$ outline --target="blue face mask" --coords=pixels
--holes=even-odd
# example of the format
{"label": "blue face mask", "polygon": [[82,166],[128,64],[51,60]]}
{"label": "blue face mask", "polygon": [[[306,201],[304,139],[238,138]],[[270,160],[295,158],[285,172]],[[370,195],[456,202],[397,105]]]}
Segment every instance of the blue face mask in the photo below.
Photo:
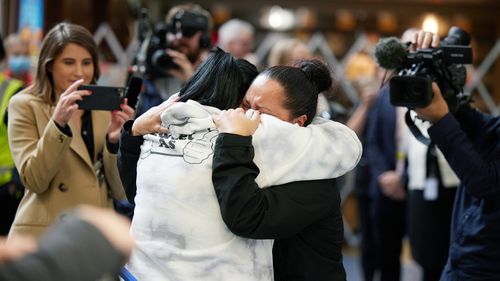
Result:
{"label": "blue face mask", "polygon": [[15,74],[23,74],[30,71],[31,61],[29,57],[25,56],[13,56],[8,59],[8,61],[9,69]]}

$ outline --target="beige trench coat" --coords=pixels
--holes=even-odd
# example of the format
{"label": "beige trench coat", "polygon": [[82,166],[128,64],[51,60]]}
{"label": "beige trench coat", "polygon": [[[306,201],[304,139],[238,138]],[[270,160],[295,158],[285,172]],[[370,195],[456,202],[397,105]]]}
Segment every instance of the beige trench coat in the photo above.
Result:
{"label": "beige trench coat", "polygon": [[[16,166],[26,190],[18,209],[9,236],[24,233],[38,236],[44,232],[48,226],[57,220],[62,211],[80,204],[87,204],[95,206],[112,208],[112,198],[125,199],[125,193],[118,173],[116,155],[109,152],[107,148],[105,139],[111,116],[110,112],[104,111],[91,111],[95,154],[92,161],[80,133],[75,130],[71,122],[69,123],[73,136],[69,137],[60,131],[51,117],[55,107],[48,104],[39,97],[25,92],[20,92],[11,99],[8,110],[8,127],[9,143]],[[94,168],[94,161],[99,153],[102,153],[105,179],[100,184]]]}

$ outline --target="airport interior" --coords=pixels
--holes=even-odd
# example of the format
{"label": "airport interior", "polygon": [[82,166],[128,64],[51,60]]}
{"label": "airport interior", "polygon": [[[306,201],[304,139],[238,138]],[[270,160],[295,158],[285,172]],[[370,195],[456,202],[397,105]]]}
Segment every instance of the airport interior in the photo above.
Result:
{"label": "airport interior", "polygon": [[[364,281],[500,280],[498,265],[500,254],[500,210],[500,140],[500,0],[257,0],[249,1],[205,0],[201,1],[151,0],[0,0],[0,34],[4,45],[0,65],[0,188],[0,280],[21,280],[333,280]],[[288,110],[292,102],[271,97],[270,104],[253,105],[265,99],[249,98],[250,89],[242,99],[241,108],[260,111],[260,126],[244,136],[246,146],[256,156],[238,170],[235,158],[224,159],[219,149],[235,133],[221,128],[225,120],[212,112],[236,113],[228,106],[211,110],[208,119],[213,139],[197,141],[195,133],[174,132],[196,117],[166,121],[169,117],[181,118],[169,102],[180,91],[181,102],[189,87],[204,87],[206,93],[227,82],[242,83],[239,79],[214,75],[208,82],[195,83],[211,73],[200,71],[214,57],[230,53],[233,64],[243,58],[260,74],[246,86],[252,88],[262,75],[274,82],[273,70],[301,67],[306,62],[316,61],[326,66],[331,80],[323,90],[312,84],[318,99],[314,99],[314,114],[297,127],[314,127],[318,118],[335,125],[337,138],[301,142],[304,135],[289,135],[268,143],[270,165],[264,165],[266,155],[256,144],[267,114],[287,122],[269,107],[282,102]],[[62,214],[82,203],[114,210],[126,226],[96,220],[109,218],[91,210],[67,216],[95,224],[107,239],[107,233],[121,231],[121,248],[110,239],[115,251],[127,248],[116,268],[90,275],[108,264],[98,259],[112,250],[96,246],[96,253],[72,253],[69,245],[86,243],[85,229],[78,232],[82,238],[73,242],[68,236],[58,242],[57,222],[64,221]],[[8,256],[17,234],[28,234],[40,245],[37,251],[49,251],[30,260],[57,255],[60,249],[70,262],[75,254],[84,272],[87,265],[94,269],[74,279],[50,279],[51,266],[23,269],[21,257]],[[107,104],[115,101],[97,100],[87,108],[75,105],[86,96],[85,89],[105,91],[112,88],[119,91],[118,105],[109,110]],[[265,248],[269,272],[256,266],[266,263],[253,251],[251,263],[240,248],[227,246],[240,240],[251,251],[263,241],[275,241]],[[330,179],[339,201],[326,201],[329,193],[320,198],[297,187],[321,189],[316,181]],[[431,130],[449,119],[486,139],[475,141],[469,133]],[[138,130],[142,129],[131,168],[123,135],[136,137]],[[440,96],[447,110],[436,119],[422,117]],[[464,107],[476,109],[485,121],[483,130],[479,118],[461,123],[460,114]],[[201,249],[187,249],[217,239],[218,232],[231,238],[233,242]],[[295,162],[307,165],[303,170],[284,170],[281,181],[273,182],[272,174]],[[325,204],[338,211],[336,224],[317,214]],[[341,251],[335,268],[321,268],[321,261],[329,265],[330,246]],[[209,107],[219,92],[214,89],[211,98],[192,96],[201,109]],[[301,88],[298,78],[285,79],[280,89]],[[351,152],[355,163],[341,172],[336,171],[349,156]],[[250,174],[248,201],[238,202]],[[205,181],[196,169],[183,171],[184,166],[206,167]],[[334,171],[326,177],[304,176],[325,169]],[[80,80],[108,88],[80,88]],[[230,224],[239,220],[250,225],[235,231]],[[324,240],[329,240],[319,252],[307,252]],[[269,170],[267,186],[261,187],[258,175],[266,175]],[[173,190],[151,192],[163,182]],[[160,131],[134,127],[152,125],[153,119]],[[325,238],[327,231],[337,231],[337,240]],[[354,136],[349,145],[341,146],[345,135]],[[234,165],[233,170],[216,162],[222,159]],[[223,65],[221,61],[212,65],[214,73]],[[14,79],[23,85],[10,91]],[[467,157],[466,163],[458,163],[458,156]],[[474,176],[484,172],[484,176],[475,183]],[[302,207],[303,195],[312,197]],[[187,141],[184,151],[175,147]],[[96,257],[93,261],[83,258],[88,254]],[[194,187],[210,188],[196,193]],[[322,151],[320,142],[330,145]],[[162,230],[165,239],[156,240]],[[93,38],[92,46],[84,39]],[[228,211],[232,204],[242,204]],[[415,128],[425,140],[416,136]]]}

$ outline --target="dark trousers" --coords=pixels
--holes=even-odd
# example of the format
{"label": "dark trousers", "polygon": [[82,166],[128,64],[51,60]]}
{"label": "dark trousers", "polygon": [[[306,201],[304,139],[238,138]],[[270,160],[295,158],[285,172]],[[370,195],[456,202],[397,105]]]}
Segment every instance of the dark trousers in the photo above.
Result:
{"label": "dark trousers", "polygon": [[9,193],[8,188],[8,184],[0,186],[0,236],[4,236],[8,234],[11,226],[13,222],[20,200],[19,196],[14,195]]}
{"label": "dark trousers", "polygon": [[400,281],[401,267],[400,258],[402,246],[402,240],[405,234],[406,214],[406,205],[405,201],[394,201],[379,193],[375,198],[366,197],[360,200],[360,213],[362,237],[362,246],[361,244],[363,274],[366,281],[372,281],[374,277],[375,272],[380,272],[380,280],[385,281]]}
{"label": "dark trousers", "polygon": [[438,196],[436,200],[429,201],[424,198],[422,190],[411,190],[408,194],[408,232],[411,249],[414,260],[422,267],[424,277],[424,281],[436,281],[440,279],[441,272],[446,263],[448,255],[450,231],[452,211],[456,188],[445,188],[439,185]]}

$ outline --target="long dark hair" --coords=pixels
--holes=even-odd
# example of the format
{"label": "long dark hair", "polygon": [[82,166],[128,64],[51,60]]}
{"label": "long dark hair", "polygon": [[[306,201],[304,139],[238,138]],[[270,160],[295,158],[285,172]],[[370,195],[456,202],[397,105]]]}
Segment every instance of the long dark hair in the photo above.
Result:
{"label": "long dark hair", "polygon": [[201,64],[197,70],[180,91],[179,95],[180,97],[179,101],[195,100],[201,104],[211,106],[221,109],[237,108],[240,105],[247,90],[254,79],[258,74],[256,67],[247,61],[242,59],[237,60],[231,55],[218,48],[213,50],[207,59]]}
{"label": "long dark hair", "polygon": [[292,66],[287,66],[281,65],[271,67],[265,70],[260,74],[276,81],[283,87],[286,97],[284,107],[290,111],[292,117],[298,117],[305,114],[307,118],[304,126],[308,125],[313,119],[316,113],[318,97],[318,94],[330,88],[333,82],[330,70],[325,64],[318,60],[314,59],[304,60],[299,61]]}

